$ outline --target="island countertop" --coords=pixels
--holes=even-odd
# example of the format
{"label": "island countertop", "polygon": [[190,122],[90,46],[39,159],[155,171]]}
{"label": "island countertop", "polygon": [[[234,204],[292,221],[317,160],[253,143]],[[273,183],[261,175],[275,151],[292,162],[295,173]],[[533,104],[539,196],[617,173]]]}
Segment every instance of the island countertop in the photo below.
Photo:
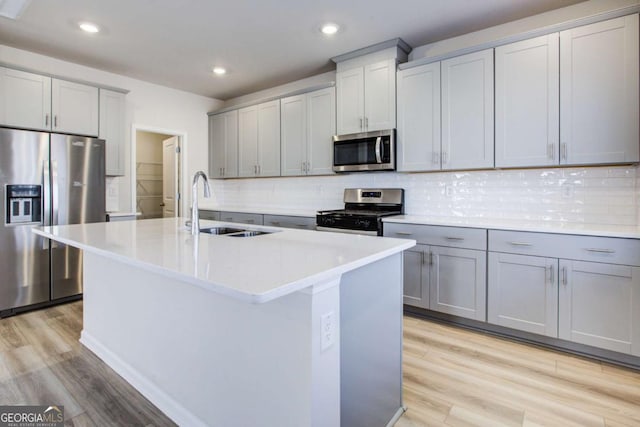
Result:
{"label": "island countertop", "polygon": [[202,233],[193,237],[185,226],[183,218],[145,220],[43,227],[34,229],[35,233],[52,240],[130,264],[142,269],[178,279],[224,295],[252,303],[263,303],[308,287],[317,283],[340,275],[414,246],[415,240],[397,239],[337,233],[253,226],[201,220],[201,227],[220,226],[258,230],[273,231],[272,233],[249,237],[237,237]]}

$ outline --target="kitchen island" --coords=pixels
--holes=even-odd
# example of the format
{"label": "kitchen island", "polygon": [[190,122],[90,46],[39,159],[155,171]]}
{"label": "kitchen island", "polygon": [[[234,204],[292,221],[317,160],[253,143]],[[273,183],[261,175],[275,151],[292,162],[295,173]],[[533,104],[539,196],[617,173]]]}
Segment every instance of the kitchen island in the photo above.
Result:
{"label": "kitchen island", "polygon": [[[47,227],[33,231],[50,239],[83,249],[84,287],[84,313],[81,342],[179,425],[200,426],[391,426],[402,412],[402,251],[413,246],[416,241],[311,231],[253,227],[271,233],[254,236],[190,234],[180,218]],[[202,221],[201,227],[229,225],[210,221]]]}

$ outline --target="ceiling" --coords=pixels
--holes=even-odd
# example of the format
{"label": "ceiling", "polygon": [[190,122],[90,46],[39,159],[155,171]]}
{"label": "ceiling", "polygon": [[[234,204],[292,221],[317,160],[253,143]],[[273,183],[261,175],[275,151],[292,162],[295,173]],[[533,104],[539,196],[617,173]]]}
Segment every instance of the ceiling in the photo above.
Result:
{"label": "ceiling", "polygon": [[[331,57],[394,38],[400,37],[414,47],[576,3],[581,0],[271,0],[37,0],[32,2],[17,21],[0,18],[0,43],[10,46],[206,96],[224,100],[332,70]],[[340,24],[341,32],[331,37],[324,36],[318,29],[326,20]],[[83,33],[76,24],[83,20],[95,22],[103,31],[94,35]],[[223,77],[214,76],[210,69],[217,65],[225,67],[229,72]]]}

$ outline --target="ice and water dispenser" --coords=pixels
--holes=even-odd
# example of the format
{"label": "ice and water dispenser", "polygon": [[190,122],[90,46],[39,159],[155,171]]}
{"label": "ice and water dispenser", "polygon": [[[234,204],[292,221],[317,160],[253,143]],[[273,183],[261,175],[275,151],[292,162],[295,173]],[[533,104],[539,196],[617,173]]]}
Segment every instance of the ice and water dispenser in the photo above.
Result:
{"label": "ice and water dispenser", "polygon": [[41,185],[24,185],[7,185],[5,194],[6,198],[6,220],[7,224],[41,223],[42,217],[42,190]]}

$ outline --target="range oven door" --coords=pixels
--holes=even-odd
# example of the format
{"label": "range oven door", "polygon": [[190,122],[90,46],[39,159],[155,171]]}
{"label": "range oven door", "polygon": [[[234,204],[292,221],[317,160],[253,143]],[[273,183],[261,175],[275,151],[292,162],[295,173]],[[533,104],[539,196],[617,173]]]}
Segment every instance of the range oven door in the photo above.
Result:
{"label": "range oven door", "polygon": [[396,170],[395,151],[396,151],[395,138],[395,130],[391,130],[370,132],[357,134],[334,136],[334,154],[333,171],[339,172]]}
{"label": "range oven door", "polygon": [[316,231],[334,232],[341,233],[355,234],[364,235],[377,236],[379,235],[377,231],[347,229],[339,228],[316,226]]}

